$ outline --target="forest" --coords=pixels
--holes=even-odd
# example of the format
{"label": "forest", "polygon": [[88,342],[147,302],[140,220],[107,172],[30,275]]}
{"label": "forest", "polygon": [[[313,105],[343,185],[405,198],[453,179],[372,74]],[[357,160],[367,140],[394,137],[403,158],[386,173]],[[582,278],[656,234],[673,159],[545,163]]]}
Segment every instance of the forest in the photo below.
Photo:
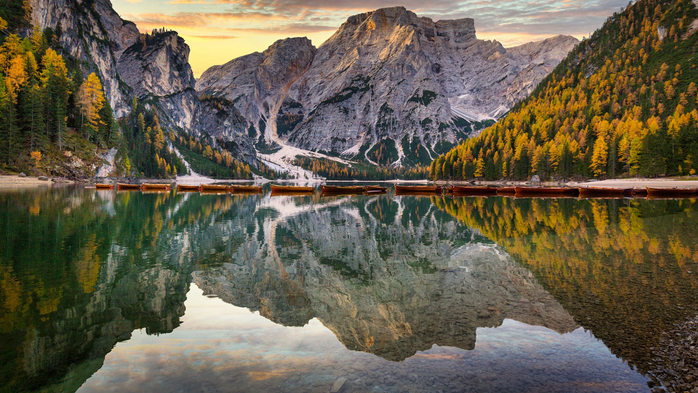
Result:
{"label": "forest", "polygon": [[530,97],[519,103],[499,122],[433,161],[430,167],[430,177],[434,179],[527,179],[535,173],[544,179],[640,176],[694,175],[698,169],[698,123],[696,49],[698,42],[695,22],[698,12],[692,0],[641,0],[608,18],[605,24],[588,39],[583,40],[538,86]]}
{"label": "forest", "polygon": [[7,168],[25,169],[31,167],[42,172],[51,170],[53,162],[66,158],[65,151],[112,145],[116,142],[117,134],[111,108],[104,95],[99,77],[94,72],[84,77],[73,62],[67,61],[55,48],[61,33],[48,29],[42,31],[35,27],[29,36],[23,38],[16,34],[4,34],[12,28],[5,19],[0,20],[0,82],[0,166]]}
{"label": "forest", "polygon": [[[162,127],[152,103],[140,103],[134,96],[129,115],[120,119],[115,119],[101,81],[93,66],[71,57],[59,44],[62,33],[60,28],[43,30],[30,26],[31,8],[27,0],[7,0],[0,10],[0,173],[19,173],[74,178],[94,176],[103,162],[100,156],[112,148],[117,148],[115,175],[127,177],[170,178],[188,173],[182,158],[186,157],[196,172],[215,178],[252,178],[250,167],[233,158],[230,153],[213,140],[177,134],[177,130],[169,130]],[[163,29],[152,34],[167,34]],[[174,147],[179,147],[181,156],[175,152]]]}

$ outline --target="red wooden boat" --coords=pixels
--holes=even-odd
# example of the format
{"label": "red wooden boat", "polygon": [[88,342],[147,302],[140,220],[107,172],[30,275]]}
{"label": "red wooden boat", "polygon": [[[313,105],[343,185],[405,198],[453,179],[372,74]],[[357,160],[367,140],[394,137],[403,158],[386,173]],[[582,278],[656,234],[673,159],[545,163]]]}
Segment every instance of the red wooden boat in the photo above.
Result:
{"label": "red wooden boat", "polygon": [[165,191],[170,190],[170,184],[154,183],[145,183],[141,185],[141,190],[146,191]]}
{"label": "red wooden boat", "polygon": [[496,195],[498,189],[494,187],[478,186],[453,186],[453,192],[454,196],[457,195],[468,195],[481,196]]}
{"label": "red wooden boat", "polygon": [[178,183],[177,188],[177,192],[197,192],[200,190],[200,186],[198,185],[179,185]]}
{"label": "red wooden boat", "polygon": [[321,190],[323,194],[334,194],[355,195],[362,194],[365,190],[365,186],[334,186],[322,185]]}
{"label": "red wooden boat", "polygon": [[645,197],[649,194],[648,193],[646,188],[633,188],[632,191],[632,196],[637,197]]}
{"label": "red wooden boat", "polygon": [[630,188],[623,188],[601,187],[579,187],[579,196],[584,198],[591,197],[623,197],[631,195],[632,189]]}
{"label": "red wooden boat", "polygon": [[499,195],[515,195],[516,193],[516,187],[499,187],[498,189],[497,187],[496,194]]}
{"label": "red wooden boat", "polygon": [[229,190],[230,186],[221,184],[203,184],[199,187],[201,191],[226,192]]}
{"label": "red wooden boat", "polygon": [[681,198],[694,197],[698,196],[698,189],[678,188],[661,188],[647,187],[647,193],[648,197],[676,198]]}
{"label": "red wooden boat", "polygon": [[118,183],[117,184],[117,189],[120,190],[130,190],[128,191],[138,190],[140,189],[140,185],[138,184]]}
{"label": "red wooden boat", "polygon": [[96,185],[95,183],[95,188],[98,190],[109,190],[114,189],[114,185],[112,184],[97,183]]}
{"label": "red wooden boat", "polygon": [[234,185],[230,187],[230,192],[235,193],[261,193],[263,192],[263,188],[261,186],[245,185]]}
{"label": "red wooden boat", "polygon": [[271,185],[271,196],[282,195],[312,195],[315,191],[314,187],[287,186],[286,186]]}
{"label": "red wooden boat", "polygon": [[559,196],[576,196],[579,194],[579,190],[577,188],[565,187],[521,187],[517,186],[515,189],[515,196],[520,197],[526,196],[531,197],[552,197]]}
{"label": "red wooden boat", "polygon": [[387,187],[375,185],[367,185],[363,187],[366,192],[373,191],[387,191]]}
{"label": "red wooden boat", "polygon": [[442,190],[442,186],[405,186],[395,185],[395,189],[396,195],[415,194],[415,193],[420,194],[441,194]]}

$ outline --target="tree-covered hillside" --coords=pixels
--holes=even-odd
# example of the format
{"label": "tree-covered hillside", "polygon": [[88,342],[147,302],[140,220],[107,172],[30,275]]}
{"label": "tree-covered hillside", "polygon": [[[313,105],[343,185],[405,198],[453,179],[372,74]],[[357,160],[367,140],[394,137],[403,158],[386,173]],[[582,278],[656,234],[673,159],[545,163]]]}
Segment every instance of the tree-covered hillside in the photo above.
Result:
{"label": "tree-covered hillside", "polygon": [[554,71],[542,81],[530,97],[516,105],[503,120],[433,161],[430,172],[433,179],[501,178],[526,179],[536,173],[543,178],[588,177],[649,176],[695,174],[698,169],[698,107],[697,103],[698,65],[698,9],[692,0],[641,0],[612,16],[589,39],[582,41]]}
{"label": "tree-covered hillside", "polygon": [[[154,111],[133,98],[130,115],[116,121],[95,66],[74,58],[58,44],[62,33],[60,28],[42,30],[32,26],[29,0],[7,0],[0,8],[0,173],[25,172],[29,174],[83,178],[95,176],[99,167],[104,163],[101,157],[111,148],[117,148],[116,169],[111,175],[157,178],[169,178],[187,173],[187,169],[174,148],[182,130],[164,129]],[[198,149],[180,149],[190,162],[195,171],[212,177],[231,178],[252,178],[250,168],[236,159],[217,142],[206,138],[189,136],[187,142]]]}

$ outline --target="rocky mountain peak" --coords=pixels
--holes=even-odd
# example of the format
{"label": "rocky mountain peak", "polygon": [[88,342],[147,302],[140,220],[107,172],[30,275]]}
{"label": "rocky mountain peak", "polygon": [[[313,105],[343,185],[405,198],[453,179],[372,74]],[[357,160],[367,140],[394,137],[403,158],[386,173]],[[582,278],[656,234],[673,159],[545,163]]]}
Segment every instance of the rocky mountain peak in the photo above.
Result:
{"label": "rocky mountain peak", "polygon": [[303,73],[311,63],[314,57],[316,50],[311,41],[305,37],[297,37],[278,40],[263,52],[263,60],[259,66],[261,81],[265,83],[267,88],[272,89],[280,86],[291,81],[297,76]]}
{"label": "rocky mountain peak", "polygon": [[441,20],[435,23],[437,34],[441,39],[454,44],[459,44],[471,41],[476,39],[476,32],[474,23],[474,19],[468,18],[462,18],[464,19],[450,20]]}
{"label": "rocky mountain peak", "polygon": [[315,51],[306,39],[288,39],[277,42],[262,54],[252,54],[206,70],[197,84],[197,93],[224,97],[234,103],[235,108],[247,122],[249,135],[260,141],[291,145],[306,150],[331,152],[381,165],[404,165],[427,164],[437,155],[477,131],[475,123],[488,119],[496,119],[529,93],[576,43],[576,39],[560,37],[507,50],[499,42],[477,40],[473,18],[435,22],[401,7],[391,7],[352,16],[324,43]]}
{"label": "rocky mountain peak", "polygon": [[178,93],[195,86],[195,80],[188,59],[190,51],[189,47],[175,31],[163,31],[152,34],[140,34],[136,43],[124,51],[118,62],[118,70],[123,80],[133,88],[137,97],[142,98],[148,95],[163,96]]}

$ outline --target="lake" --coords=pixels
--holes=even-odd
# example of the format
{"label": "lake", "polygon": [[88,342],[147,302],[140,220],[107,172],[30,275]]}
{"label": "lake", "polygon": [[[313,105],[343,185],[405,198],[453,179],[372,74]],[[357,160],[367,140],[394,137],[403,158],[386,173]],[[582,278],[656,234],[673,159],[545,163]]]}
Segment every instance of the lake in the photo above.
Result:
{"label": "lake", "polygon": [[226,392],[233,391],[314,392],[434,392],[626,392],[681,391],[698,383],[698,230],[697,199],[537,199],[494,197],[352,196],[347,197],[243,195],[120,192],[68,187],[0,192],[0,392]]}

